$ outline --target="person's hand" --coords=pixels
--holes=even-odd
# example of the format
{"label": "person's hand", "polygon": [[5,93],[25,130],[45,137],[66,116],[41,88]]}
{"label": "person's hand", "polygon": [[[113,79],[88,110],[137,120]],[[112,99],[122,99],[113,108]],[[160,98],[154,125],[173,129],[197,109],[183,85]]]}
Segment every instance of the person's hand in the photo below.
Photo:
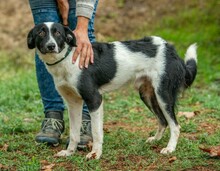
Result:
{"label": "person's hand", "polygon": [[93,63],[93,51],[91,43],[88,37],[88,25],[89,19],[84,17],[78,17],[77,20],[77,26],[75,30],[72,32],[75,34],[77,43],[77,46],[74,53],[72,58],[72,62],[75,63],[75,62],[80,55],[79,63],[79,66],[81,69],[85,67],[87,69],[90,62]]}
{"label": "person's hand", "polygon": [[63,23],[63,25],[68,25],[68,18],[69,8],[69,4],[68,0],[57,0],[58,6],[59,11],[62,17]]}

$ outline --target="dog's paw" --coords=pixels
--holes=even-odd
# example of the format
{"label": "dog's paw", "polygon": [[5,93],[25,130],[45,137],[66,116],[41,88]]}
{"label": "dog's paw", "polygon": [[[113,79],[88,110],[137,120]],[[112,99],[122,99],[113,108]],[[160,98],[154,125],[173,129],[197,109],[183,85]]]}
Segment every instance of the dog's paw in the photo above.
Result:
{"label": "dog's paw", "polygon": [[93,151],[91,152],[86,155],[86,159],[99,159],[100,158],[102,153],[97,151]]}
{"label": "dog's paw", "polygon": [[171,153],[175,151],[175,148],[169,147],[165,147],[167,148],[163,148],[160,152],[162,154],[167,154]]}
{"label": "dog's paw", "polygon": [[73,151],[67,150],[63,150],[54,155],[57,157],[65,156],[69,156],[73,154],[75,152]]}
{"label": "dog's paw", "polygon": [[151,143],[157,140],[156,139],[153,135],[152,137],[149,137],[146,141],[147,143]]}

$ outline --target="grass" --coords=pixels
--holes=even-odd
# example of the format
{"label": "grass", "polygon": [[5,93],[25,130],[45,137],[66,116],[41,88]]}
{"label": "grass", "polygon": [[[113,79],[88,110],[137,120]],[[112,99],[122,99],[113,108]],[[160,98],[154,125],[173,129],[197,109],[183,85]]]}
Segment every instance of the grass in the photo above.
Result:
{"label": "grass", "polygon": [[[17,50],[12,53],[1,51],[0,54],[1,59],[0,68],[0,88],[1,92],[0,99],[0,170],[46,170],[46,168],[52,168],[52,170],[178,170],[220,170],[220,163],[218,158],[212,158],[198,149],[199,146],[215,146],[220,144],[220,128],[219,124],[220,118],[220,88],[219,84],[220,72],[219,43],[220,39],[219,34],[219,14],[217,6],[220,2],[214,1],[204,2],[203,8],[196,6],[194,1],[192,6],[174,15],[167,16],[161,19],[149,32],[154,35],[159,35],[175,44],[180,55],[184,56],[187,46],[192,43],[197,42],[198,46],[198,73],[197,78],[193,86],[180,97],[177,111],[196,111],[197,115],[191,119],[187,119],[183,117],[177,117],[181,127],[181,134],[176,152],[169,155],[162,155],[158,152],[166,146],[169,136],[169,130],[166,131],[164,137],[158,142],[151,144],[145,143],[147,137],[155,133],[156,125],[156,118],[147,110],[139,99],[138,94],[134,91],[131,86],[104,96],[105,102],[105,133],[103,151],[103,157],[99,160],[94,160],[86,161],[85,156],[89,151],[80,151],[71,157],[61,158],[53,158],[54,154],[65,147],[65,140],[68,135],[68,124],[61,146],[55,148],[44,145],[36,145],[34,141],[35,135],[39,131],[41,122],[43,118],[41,101],[36,81],[32,55],[28,54],[24,57],[22,50]],[[137,37],[142,36],[143,30],[149,29],[143,26],[138,29]],[[68,122],[67,114],[65,115],[66,124]],[[177,159],[171,160],[174,156]]]}

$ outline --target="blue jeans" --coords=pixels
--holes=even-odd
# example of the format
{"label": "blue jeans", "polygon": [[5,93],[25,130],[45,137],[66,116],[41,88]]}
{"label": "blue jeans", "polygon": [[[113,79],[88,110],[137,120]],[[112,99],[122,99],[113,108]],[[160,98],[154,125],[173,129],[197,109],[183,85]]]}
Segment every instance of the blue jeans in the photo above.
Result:
{"label": "blue jeans", "polygon": [[[55,88],[55,87],[52,76],[49,74],[44,64],[39,58],[37,54],[36,54],[35,58],[36,72],[38,84],[43,104],[45,113],[49,111],[64,111],[65,107],[63,101],[63,100]],[[34,23],[37,24],[44,22],[56,22],[61,23],[62,19],[57,8],[52,7],[48,7],[44,8],[43,7],[38,7],[40,8],[32,9],[33,19],[34,17]],[[94,20],[96,9],[96,7],[98,2],[97,0],[94,12],[92,18],[89,23],[88,31],[88,35],[91,42],[95,42],[94,29]],[[75,29],[77,21],[77,19],[75,15],[75,8],[70,8],[68,19],[69,25],[69,27],[73,30]],[[88,114],[89,112],[87,107],[85,103],[83,106],[83,112],[84,114]],[[30,1],[30,6],[31,4],[31,0]],[[40,2],[39,5],[40,6]]]}

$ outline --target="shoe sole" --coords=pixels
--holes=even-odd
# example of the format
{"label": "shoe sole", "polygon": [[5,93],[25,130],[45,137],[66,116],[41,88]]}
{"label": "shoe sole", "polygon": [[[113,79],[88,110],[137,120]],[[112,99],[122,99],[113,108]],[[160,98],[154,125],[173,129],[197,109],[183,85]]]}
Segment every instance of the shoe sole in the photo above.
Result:
{"label": "shoe sole", "polygon": [[37,139],[39,140],[35,140],[37,144],[47,144],[47,145],[56,147],[61,143],[61,139],[60,138],[57,143],[57,140],[52,139],[47,137],[43,138],[38,139],[40,138]]}

